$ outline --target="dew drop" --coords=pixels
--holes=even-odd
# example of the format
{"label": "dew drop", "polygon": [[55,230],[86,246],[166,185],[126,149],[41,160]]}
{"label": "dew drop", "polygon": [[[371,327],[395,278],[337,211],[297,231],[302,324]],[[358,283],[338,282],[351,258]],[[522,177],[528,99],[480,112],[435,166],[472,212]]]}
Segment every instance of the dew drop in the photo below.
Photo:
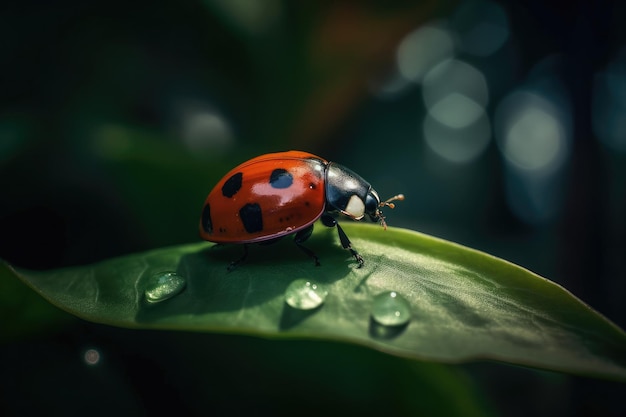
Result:
{"label": "dew drop", "polygon": [[185,288],[186,284],[185,279],[174,272],[162,272],[152,276],[145,291],[145,297],[148,302],[153,303],[164,301],[173,297],[181,292]]}
{"label": "dew drop", "polygon": [[395,291],[389,291],[379,294],[374,297],[371,314],[373,319],[380,324],[386,326],[400,326],[408,323],[411,317],[410,303]]}
{"label": "dew drop", "polygon": [[319,307],[324,301],[328,294],[328,290],[325,287],[310,280],[302,279],[296,279],[288,286],[285,292],[285,300],[287,304],[293,308],[301,310],[309,310]]}

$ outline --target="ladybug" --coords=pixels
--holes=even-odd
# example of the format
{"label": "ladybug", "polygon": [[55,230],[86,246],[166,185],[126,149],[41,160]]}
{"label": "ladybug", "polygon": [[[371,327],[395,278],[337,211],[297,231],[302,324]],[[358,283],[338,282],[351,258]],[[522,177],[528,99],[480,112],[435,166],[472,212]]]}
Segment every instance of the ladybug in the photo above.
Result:
{"label": "ladybug", "polygon": [[380,207],[394,208],[392,201],[403,200],[404,196],[400,194],[382,202],[377,193],[367,181],[346,167],[304,151],[288,151],[262,155],[244,162],[227,173],[210,192],[203,206],[199,227],[201,237],[205,240],[221,244],[244,244],[244,254],[240,259],[231,263],[228,270],[245,260],[248,251],[247,244],[256,243],[271,243],[285,236],[294,234],[294,243],[319,266],[319,258],[303,244],[312,234],[315,220],[320,219],[326,227],[336,227],[342,247],[349,250],[358,263],[359,269],[364,263],[363,257],[351,246],[350,241],[334,216],[340,213],[354,220],[361,220],[367,214],[372,221],[379,222],[386,230],[386,223]]}

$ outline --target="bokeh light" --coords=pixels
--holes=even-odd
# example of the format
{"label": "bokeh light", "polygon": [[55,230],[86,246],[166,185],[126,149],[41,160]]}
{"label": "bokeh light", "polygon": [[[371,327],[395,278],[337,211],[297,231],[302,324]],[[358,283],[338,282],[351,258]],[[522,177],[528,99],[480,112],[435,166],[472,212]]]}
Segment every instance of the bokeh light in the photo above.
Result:
{"label": "bokeh light", "polygon": [[457,163],[467,163],[472,161],[479,157],[487,147],[490,141],[491,135],[491,129],[489,120],[486,114],[482,112],[481,116],[470,125],[466,126],[462,129],[455,128],[441,123],[429,114],[424,120],[423,127],[424,140],[430,150],[448,162]]}
{"label": "bokeh light", "polygon": [[603,145],[612,150],[620,152],[626,152],[626,47],[623,47],[609,63],[606,70],[595,75],[593,88],[592,119],[594,133]]}
{"label": "bokeh light", "polygon": [[178,105],[177,108],[179,131],[177,133],[188,149],[194,152],[202,151],[207,152],[213,155],[218,154],[222,154],[231,148],[234,144],[234,136],[231,128],[224,116],[210,106],[192,102],[186,102]]}
{"label": "bokeh light", "polygon": [[478,0],[467,0],[460,5],[451,20],[452,25],[458,33],[458,47],[461,51],[472,55],[484,57],[493,54],[501,48],[509,38],[510,31],[509,26],[508,19],[505,12],[500,5],[490,1]]}
{"label": "bokeh light", "polygon": [[98,365],[101,359],[101,355],[99,351],[95,349],[91,348],[85,351],[83,357],[85,364],[92,366]]}
{"label": "bokeh light", "polygon": [[375,96],[384,99],[394,99],[407,91],[416,84],[420,84],[427,73],[441,62],[451,59],[454,55],[454,43],[453,34],[447,29],[443,23],[437,23],[433,22],[416,29],[405,36],[397,47],[395,65],[391,72],[384,79],[373,81],[370,89]]}
{"label": "bokeh light", "polygon": [[497,109],[494,122],[496,139],[505,162],[505,179],[507,202],[510,208],[518,218],[529,224],[539,224],[551,219],[559,212],[564,192],[563,185],[563,167],[568,158],[570,151],[569,115],[565,111],[569,106],[556,106],[557,97],[549,97],[547,90],[542,93],[520,89],[512,93],[501,102]]}
{"label": "bokeh light", "polygon": [[568,151],[568,142],[563,122],[553,104],[543,97],[535,93],[524,91],[519,91],[509,95],[500,105],[496,115],[498,127],[498,141],[500,149],[508,164],[530,174],[538,174],[551,171],[559,167],[563,162]]}
{"label": "bokeh light", "polygon": [[429,107],[428,111],[431,116],[441,123],[452,128],[463,128],[471,124],[484,114],[484,109],[477,102],[466,96],[456,92],[447,95]]}
{"label": "bokeh light", "polygon": [[462,128],[475,122],[484,112],[484,108],[488,102],[488,88],[484,75],[474,67],[460,60],[451,59],[442,62],[430,70],[424,78],[423,85],[423,97],[426,107],[431,115],[441,123],[454,128]]}
{"label": "bokeh light", "polygon": [[454,53],[454,42],[451,33],[445,28],[431,24],[432,25],[423,26],[407,35],[402,41],[397,50],[397,64],[400,75],[407,80],[419,83],[429,70],[436,65],[441,62],[452,57]]}
{"label": "bokeh light", "polygon": [[489,94],[486,80],[483,74],[476,68],[462,61],[455,59],[448,59],[438,64],[427,73],[423,81],[423,98],[427,111],[423,126],[424,139],[429,148],[439,156],[450,162],[459,163],[466,163],[474,160],[487,148],[491,134],[491,129],[489,120],[485,112]]}

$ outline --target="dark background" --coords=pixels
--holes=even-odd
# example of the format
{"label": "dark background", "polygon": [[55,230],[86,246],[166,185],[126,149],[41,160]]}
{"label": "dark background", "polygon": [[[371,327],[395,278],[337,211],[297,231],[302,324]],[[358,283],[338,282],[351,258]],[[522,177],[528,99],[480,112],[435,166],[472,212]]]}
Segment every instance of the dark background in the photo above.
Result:
{"label": "dark background", "polygon": [[[254,3],[209,0],[178,2],[8,2],[0,7],[0,257],[16,265],[39,270],[93,262],[122,254],[197,240],[197,220],[205,195],[224,172],[241,161],[268,151],[303,149],[348,166],[370,181],[384,198],[402,191],[408,199],[387,216],[390,225],[415,229],[476,248],[521,265],[559,283],[621,327],[625,326],[626,247],[626,51],[625,6],[617,2],[386,2],[266,1]],[[318,403],[307,410],[327,414],[330,410],[372,413],[389,411],[386,404],[396,402],[395,414],[412,414],[429,400],[396,403],[409,395],[392,387],[425,389],[403,370],[406,362],[356,348],[316,342],[274,342],[245,337],[120,330],[78,321],[47,306],[20,285],[6,285],[2,310],[8,324],[1,349],[4,365],[0,411],[4,415],[33,415],[56,410],[67,415],[120,413],[146,415],[169,411],[189,416],[230,409],[234,412],[284,414],[302,405],[313,391]],[[454,42],[449,56],[468,65],[486,81],[489,99],[481,104],[490,132],[483,148],[464,162],[455,162],[431,146],[423,129],[429,108],[426,80],[397,80],[398,47],[411,32],[427,26],[440,29]],[[491,410],[500,415],[620,415],[619,384],[484,363],[456,367],[450,372],[462,372]],[[505,104],[528,90],[540,98],[563,133],[559,161],[540,172],[514,166],[507,154]],[[102,353],[102,364],[87,367],[81,357],[91,347]],[[320,375],[355,357],[332,383]],[[296,358],[314,355],[315,359],[299,373]],[[399,384],[381,383],[388,377]]]}

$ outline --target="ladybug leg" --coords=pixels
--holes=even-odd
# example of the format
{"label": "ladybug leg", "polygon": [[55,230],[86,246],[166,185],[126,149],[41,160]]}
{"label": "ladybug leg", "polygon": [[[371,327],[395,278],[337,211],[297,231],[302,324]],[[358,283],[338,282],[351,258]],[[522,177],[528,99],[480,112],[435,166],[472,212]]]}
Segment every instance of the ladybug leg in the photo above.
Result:
{"label": "ladybug leg", "polygon": [[227,268],[227,271],[230,272],[234,270],[237,266],[243,262],[244,262],[248,255],[248,246],[247,244],[243,244],[243,248],[244,250],[243,254],[240,258],[236,260],[231,262]]}
{"label": "ladybug leg", "polygon": [[319,258],[317,256],[314,252],[301,244],[304,242],[310,237],[313,231],[313,225],[310,226],[296,233],[294,237],[294,241],[298,248],[302,250],[306,254],[314,260],[316,266],[320,266]]}
{"label": "ladybug leg", "polygon": [[361,268],[364,264],[364,259],[356,250],[352,248],[351,243],[349,239],[343,230],[340,226],[336,219],[329,215],[322,215],[321,220],[324,225],[328,227],[336,227],[337,229],[341,244],[344,249],[348,249],[355,258],[358,263],[358,268]]}

